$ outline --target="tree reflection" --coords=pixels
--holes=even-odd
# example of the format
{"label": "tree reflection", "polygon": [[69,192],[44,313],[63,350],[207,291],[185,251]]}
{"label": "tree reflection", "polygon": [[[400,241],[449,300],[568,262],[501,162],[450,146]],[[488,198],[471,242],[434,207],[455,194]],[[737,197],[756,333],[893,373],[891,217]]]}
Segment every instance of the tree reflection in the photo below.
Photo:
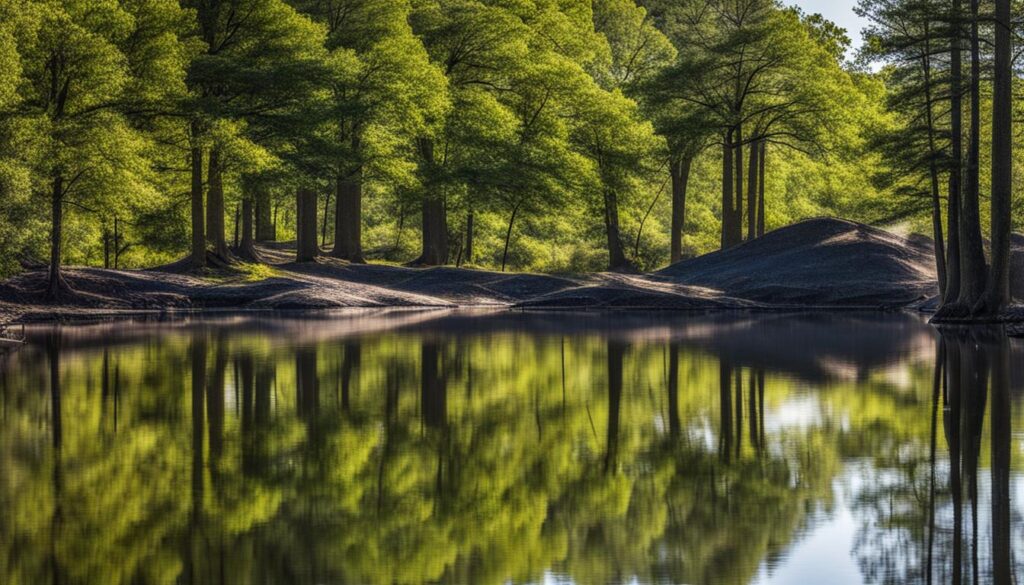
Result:
{"label": "tree reflection", "polygon": [[[879,368],[859,367],[851,381],[800,383],[738,353],[700,353],[680,342],[611,335],[547,336],[505,332],[451,339],[441,335],[391,334],[320,342],[261,334],[231,336],[204,326],[143,343],[69,350],[63,337],[52,337],[4,374],[4,425],[0,429],[0,509],[11,511],[0,523],[0,583],[143,583],[279,582],[298,583],[525,583],[556,573],[579,582],[647,582],[743,583],[783,562],[792,547],[835,512],[837,484],[851,465],[865,474],[852,496],[854,516],[863,521],[856,550],[866,580],[882,583],[1011,582],[1017,572],[1010,550],[1017,527],[1011,506],[1013,406],[1010,347],[999,338],[944,331],[935,357],[901,364],[902,387]],[[795,371],[820,372],[828,367],[816,364]]]}
{"label": "tree reflection", "polygon": [[[877,542],[862,541],[859,552],[866,575],[881,583],[1009,583],[1014,571],[1008,551],[1011,532],[1010,519],[1013,513],[1008,498],[1010,481],[1009,430],[1012,422],[1009,375],[1010,342],[1000,330],[948,328],[940,330],[932,386],[931,429],[926,460],[916,455],[912,447],[905,445],[898,460],[884,464],[883,469],[897,474],[878,488],[863,491],[860,502],[873,513],[865,515],[865,533],[878,533]],[[991,488],[989,499],[978,490],[987,475]],[[926,505],[920,507],[918,486],[927,487]],[[942,406],[942,445],[938,441],[938,408]],[[927,462],[927,486],[919,479],[921,464]],[[985,452],[986,413],[992,447]],[[940,460],[939,449],[946,449],[945,464]],[[985,525],[991,526],[991,535],[983,534]]]}

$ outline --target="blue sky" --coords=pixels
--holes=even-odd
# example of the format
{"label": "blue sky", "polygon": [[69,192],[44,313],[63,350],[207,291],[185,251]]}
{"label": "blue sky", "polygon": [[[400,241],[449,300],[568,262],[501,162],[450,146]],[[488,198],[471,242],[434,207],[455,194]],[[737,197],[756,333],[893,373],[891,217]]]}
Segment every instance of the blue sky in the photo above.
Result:
{"label": "blue sky", "polygon": [[846,29],[856,48],[860,45],[860,32],[866,23],[852,12],[857,0],[785,0],[787,4],[800,6],[806,13],[819,13]]}

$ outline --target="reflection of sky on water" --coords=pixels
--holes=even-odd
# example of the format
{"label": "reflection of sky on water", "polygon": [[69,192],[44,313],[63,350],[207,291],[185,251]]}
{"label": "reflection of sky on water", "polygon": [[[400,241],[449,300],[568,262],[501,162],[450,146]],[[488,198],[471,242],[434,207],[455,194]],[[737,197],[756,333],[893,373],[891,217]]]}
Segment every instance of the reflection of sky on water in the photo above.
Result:
{"label": "reflection of sky on water", "polygon": [[811,526],[807,531],[779,561],[773,565],[763,563],[752,585],[826,584],[833,585],[854,585],[862,582],[861,571],[849,553],[853,548],[858,522],[847,507],[841,505],[831,514],[816,513],[810,521]]}

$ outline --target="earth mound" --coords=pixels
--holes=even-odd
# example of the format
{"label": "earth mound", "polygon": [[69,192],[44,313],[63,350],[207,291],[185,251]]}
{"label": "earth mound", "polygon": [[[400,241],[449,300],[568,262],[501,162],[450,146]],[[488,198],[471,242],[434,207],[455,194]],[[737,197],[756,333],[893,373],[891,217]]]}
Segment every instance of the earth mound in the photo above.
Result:
{"label": "earth mound", "polygon": [[676,284],[708,288],[732,297],[777,306],[864,307],[904,307],[938,294],[931,242],[923,238],[907,238],[863,224],[839,219],[824,218],[804,221],[769,233],[762,237],[728,249],[678,263],[654,274],[653,278]]}

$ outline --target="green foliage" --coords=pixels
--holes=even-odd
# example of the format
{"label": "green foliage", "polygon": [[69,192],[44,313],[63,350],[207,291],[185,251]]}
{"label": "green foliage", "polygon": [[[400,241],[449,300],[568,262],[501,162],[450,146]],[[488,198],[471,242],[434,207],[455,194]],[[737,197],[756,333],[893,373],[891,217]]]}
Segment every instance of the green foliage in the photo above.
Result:
{"label": "green foliage", "polygon": [[[888,70],[870,74],[845,61],[849,37],[831,22],[767,0],[746,0],[743,23],[730,22],[731,2],[632,0],[510,2],[471,0],[257,0],[177,3],[170,0],[1,1],[0,9],[0,274],[46,257],[50,200],[55,176],[66,183],[63,262],[99,266],[117,228],[120,267],[137,267],[173,261],[189,249],[190,151],[219,155],[224,196],[227,239],[238,229],[239,201],[255,192],[268,192],[279,239],[295,234],[294,187],[314,187],[327,249],[334,238],[337,193],[345,182],[358,181],[362,194],[362,242],[368,259],[401,263],[419,256],[421,202],[425,197],[445,201],[452,263],[460,257],[473,216],[473,266],[545,271],[604,270],[613,223],[629,262],[646,271],[667,261],[672,194],[666,170],[681,158],[693,159],[683,243],[689,256],[717,249],[722,220],[720,143],[728,130],[742,128],[744,140],[767,140],[766,221],[769,230],[809,216],[840,214],[870,221],[910,220],[910,229],[922,230],[921,207],[881,193],[916,186],[915,166],[879,154],[880,137],[903,131],[901,114],[884,111],[905,85]],[[66,104],[56,108],[63,80],[69,80]],[[66,61],[55,82],[48,64]]]}

